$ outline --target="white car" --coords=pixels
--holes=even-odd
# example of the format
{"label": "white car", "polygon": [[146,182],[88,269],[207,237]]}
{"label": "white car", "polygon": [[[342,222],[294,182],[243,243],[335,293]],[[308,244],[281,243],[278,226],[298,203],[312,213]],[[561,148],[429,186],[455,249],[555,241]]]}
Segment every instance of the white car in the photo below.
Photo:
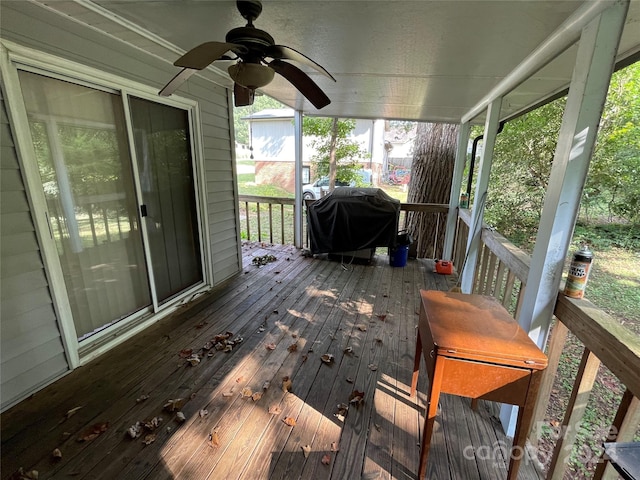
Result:
{"label": "white car", "polygon": [[[329,192],[329,177],[322,177],[311,184],[303,185],[303,197],[306,201],[306,199],[313,200],[321,198]],[[336,180],[336,187],[355,186],[355,182],[352,182],[351,184],[343,182]]]}

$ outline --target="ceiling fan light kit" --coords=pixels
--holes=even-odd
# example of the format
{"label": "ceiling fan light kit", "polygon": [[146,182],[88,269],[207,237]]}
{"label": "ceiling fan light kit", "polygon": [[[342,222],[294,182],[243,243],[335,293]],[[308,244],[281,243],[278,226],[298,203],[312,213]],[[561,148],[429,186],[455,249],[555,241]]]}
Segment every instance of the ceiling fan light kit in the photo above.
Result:
{"label": "ceiling fan light kit", "polygon": [[[277,45],[270,34],[253,26],[253,22],[262,11],[261,1],[237,1],[236,5],[240,13],[248,22],[246,26],[234,28],[227,33],[225,38],[226,42],[207,42],[195,47],[187,52],[173,64],[183,69],[172,78],[158,94],[168,97],[176,90],[194,73],[207,67],[216,60],[238,60],[228,68],[228,72],[234,83],[234,102],[236,106],[252,105],[256,89],[269,85],[277,72],[287,80],[319,110],[331,103],[330,99],[306,73],[294,65],[283,60],[291,60],[312,68],[335,82],[334,77],[323,67],[297,50],[283,45]],[[235,58],[227,56],[228,51],[235,53]]]}

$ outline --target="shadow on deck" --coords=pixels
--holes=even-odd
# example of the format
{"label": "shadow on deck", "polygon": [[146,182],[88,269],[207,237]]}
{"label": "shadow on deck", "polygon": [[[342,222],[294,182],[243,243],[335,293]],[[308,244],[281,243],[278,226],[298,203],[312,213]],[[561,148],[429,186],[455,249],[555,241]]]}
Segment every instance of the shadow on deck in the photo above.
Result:
{"label": "shadow on deck", "polygon": [[[386,256],[377,256],[371,266],[347,265],[323,259],[304,258],[293,247],[245,244],[244,273],[118,347],[44,389],[2,415],[2,478],[7,478],[20,467],[39,470],[39,478],[170,479],[358,479],[391,478],[416,479],[425,394],[419,394],[417,400],[409,397],[419,304],[419,289],[450,289],[447,277],[432,274],[433,262],[411,259],[405,268],[390,268]],[[470,409],[470,400],[444,395],[430,454],[428,479],[498,479],[507,476],[501,447],[507,441],[495,416],[496,405],[482,401],[477,413]],[[229,352],[203,349],[215,336],[229,331],[244,339]],[[162,417],[159,427],[132,440],[126,432],[130,426]],[[277,261],[260,268],[251,265],[251,258],[266,254],[277,256]],[[179,424],[175,414],[162,407],[171,399],[177,402],[186,420]],[[522,462],[519,479],[539,478],[530,462]],[[200,364],[191,367],[183,357],[189,349],[204,354]],[[94,424],[107,428],[90,440],[79,441]],[[355,391],[363,392],[363,402],[349,403]],[[284,377],[291,379],[291,392],[283,391]],[[334,362],[325,365],[320,356],[333,354]],[[52,451],[59,448],[63,457],[54,462]],[[419,387],[424,392],[427,380],[421,376]]]}

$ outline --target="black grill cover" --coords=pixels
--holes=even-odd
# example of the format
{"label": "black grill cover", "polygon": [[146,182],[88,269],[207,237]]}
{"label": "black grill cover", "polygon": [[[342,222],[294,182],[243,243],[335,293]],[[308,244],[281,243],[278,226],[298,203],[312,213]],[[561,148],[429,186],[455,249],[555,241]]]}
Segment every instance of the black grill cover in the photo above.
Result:
{"label": "black grill cover", "polygon": [[310,205],[307,212],[311,251],[313,254],[352,251],[382,246],[390,246],[394,244],[397,234],[400,205],[399,201],[390,197],[382,190],[375,188],[358,188],[342,187],[336,189],[328,195]]}

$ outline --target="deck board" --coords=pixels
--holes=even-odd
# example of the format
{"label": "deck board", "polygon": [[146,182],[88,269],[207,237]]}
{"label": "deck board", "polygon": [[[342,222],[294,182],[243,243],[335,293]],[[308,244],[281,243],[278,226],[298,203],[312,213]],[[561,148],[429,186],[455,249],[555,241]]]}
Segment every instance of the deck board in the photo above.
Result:
{"label": "deck board", "polygon": [[[421,371],[417,399],[409,396],[421,288],[447,290],[453,285],[450,278],[433,274],[433,262],[410,260],[405,268],[391,268],[386,256],[377,255],[371,265],[345,265],[325,259],[304,258],[292,247],[254,243],[243,246],[243,272],[213,292],[200,296],[165,319],[2,414],[2,478],[7,478],[20,467],[39,470],[39,478],[120,479],[347,479],[416,479],[425,403],[426,375]],[[463,451],[468,445],[493,447],[504,439],[493,404],[481,401],[478,413],[470,410],[469,400],[445,395],[431,447],[428,479],[494,479],[496,471],[505,469],[505,458],[465,458]],[[216,335],[227,331],[245,339],[229,353],[216,352],[193,368],[178,355],[184,348],[196,351]],[[164,418],[150,445],[126,436],[128,426],[157,416]],[[352,390],[365,391],[364,403],[351,405],[343,421],[335,416],[338,403],[348,403]],[[76,440],[88,427],[98,422],[110,422],[107,431],[88,443]],[[183,398],[181,410],[188,419],[182,424],[162,408],[167,399]],[[243,387],[260,392],[265,381],[271,384],[258,401],[241,397]],[[251,264],[252,258],[270,253],[279,260],[259,268]],[[540,478],[531,465],[524,463],[519,478],[525,480]],[[334,354],[334,364],[326,365],[319,359],[324,352]],[[54,464],[50,456],[55,447],[63,452],[62,460]],[[292,378],[292,392],[282,390],[282,377]],[[278,405],[283,411],[276,416],[268,413],[270,405]],[[297,420],[294,428],[281,421],[288,416]],[[83,406],[67,420],[65,412]],[[312,450],[307,458],[302,451],[306,444]],[[144,394],[150,398],[137,404],[136,400]],[[215,430],[216,446],[208,438]],[[320,460],[328,454],[328,466]],[[296,343],[296,352],[287,348]],[[265,347],[273,342],[274,351]]]}

